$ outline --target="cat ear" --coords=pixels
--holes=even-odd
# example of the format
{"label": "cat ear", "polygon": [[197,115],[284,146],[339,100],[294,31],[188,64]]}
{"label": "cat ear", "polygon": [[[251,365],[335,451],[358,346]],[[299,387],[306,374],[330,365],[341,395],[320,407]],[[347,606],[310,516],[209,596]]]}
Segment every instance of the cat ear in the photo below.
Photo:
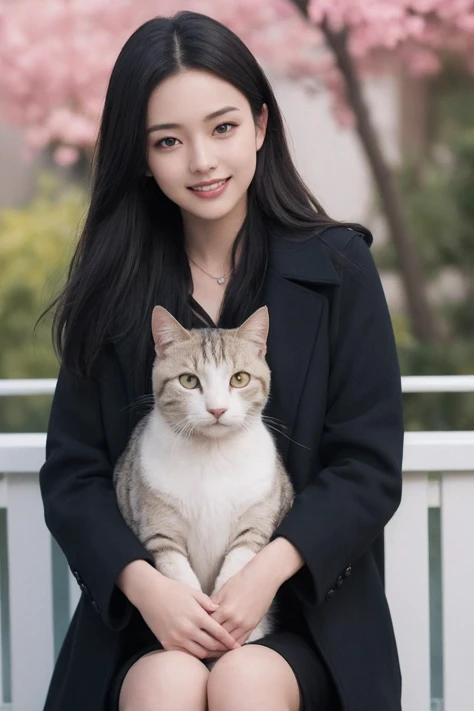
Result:
{"label": "cat ear", "polygon": [[152,332],[156,351],[163,353],[169,345],[177,341],[189,340],[190,336],[189,332],[162,306],[155,306],[152,313]]}
{"label": "cat ear", "polygon": [[269,326],[269,315],[267,306],[263,306],[256,311],[236,330],[236,335],[240,338],[251,341],[260,347],[259,356],[265,356],[267,348],[267,341]]}

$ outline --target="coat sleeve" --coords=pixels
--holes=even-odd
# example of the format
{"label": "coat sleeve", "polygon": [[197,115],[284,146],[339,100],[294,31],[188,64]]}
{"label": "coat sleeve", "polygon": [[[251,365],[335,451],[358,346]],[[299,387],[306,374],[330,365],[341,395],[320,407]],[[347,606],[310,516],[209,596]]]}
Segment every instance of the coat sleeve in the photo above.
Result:
{"label": "coat sleeve", "polygon": [[126,626],[134,607],[116,585],[117,576],[128,563],[136,559],[144,559],[154,565],[152,557],[124,521],[118,508],[112,480],[113,471],[109,457],[103,428],[98,386],[94,378],[79,386],[61,365],[51,409],[46,442],[46,459],[39,473],[39,479],[46,525],[64,553],[71,569],[86,598],[108,627],[116,631]]}
{"label": "coat sleeve", "polygon": [[293,506],[272,535],[272,540],[280,535],[297,547],[306,564],[291,578],[304,602],[314,606],[330,599],[359,557],[364,554],[396,511],[401,501],[404,424],[400,370],[391,319],[379,274],[369,248],[358,233],[351,240],[345,254],[359,269],[346,270],[341,287],[338,330],[330,368],[326,413],[319,453],[321,466],[310,483],[296,496]]}

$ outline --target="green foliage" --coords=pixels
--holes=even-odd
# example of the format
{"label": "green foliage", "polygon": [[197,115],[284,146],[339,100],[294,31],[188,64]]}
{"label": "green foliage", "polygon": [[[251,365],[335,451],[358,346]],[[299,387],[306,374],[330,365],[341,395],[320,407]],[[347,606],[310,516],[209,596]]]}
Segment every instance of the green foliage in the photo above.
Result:
{"label": "green foliage", "polygon": [[[465,289],[463,300],[447,300],[435,307],[445,335],[445,341],[442,345],[430,346],[418,343],[411,336],[406,315],[394,315],[394,325],[402,372],[405,375],[439,375],[474,374],[474,108],[474,93],[472,85],[467,88],[453,80],[447,83],[445,78],[435,90],[435,117],[436,129],[432,146],[428,156],[422,160],[420,156],[408,156],[396,176],[418,252],[427,278],[433,281],[446,266],[455,270]],[[474,429],[474,393],[441,393],[437,394],[408,394],[404,395],[406,426],[408,430]],[[392,245],[374,250],[379,268],[397,270],[399,266],[397,256]]]}
{"label": "green foliage", "polygon": [[[51,341],[52,312],[43,318],[35,329],[35,322],[56,296],[65,282],[77,235],[85,209],[85,191],[73,185],[63,185],[51,174],[43,174],[39,179],[37,196],[26,206],[0,210],[0,378],[56,378],[59,366]],[[45,431],[51,398],[47,396],[0,398],[0,431]]]}
{"label": "green foliage", "polygon": [[[474,430],[474,393],[405,393],[404,398],[405,426],[406,430]],[[471,375],[474,371],[474,349],[472,344],[465,339],[457,338],[451,343],[436,347],[418,345],[407,348],[398,346],[402,375]]]}

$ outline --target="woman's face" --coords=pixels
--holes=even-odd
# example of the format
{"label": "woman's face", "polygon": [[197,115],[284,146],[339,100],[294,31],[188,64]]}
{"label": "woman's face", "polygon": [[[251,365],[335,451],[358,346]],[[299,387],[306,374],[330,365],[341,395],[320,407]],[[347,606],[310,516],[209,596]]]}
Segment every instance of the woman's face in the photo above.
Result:
{"label": "woman's face", "polygon": [[[247,190],[256,170],[256,153],[263,143],[267,119],[267,106],[264,104],[258,127],[255,125],[248,100],[233,85],[207,72],[195,70],[188,70],[162,81],[152,93],[148,104],[147,121],[147,149],[148,175],[152,175],[163,192],[178,205],[188,220],[196,218],[214,220],[219,220],[229,215],[241,212],[245,216],[247,203]],[[223,180],[230,178],[223,192],[215,197],[199,197],[207,192],[195,192],[190,187],[202,182]],[[161,124],[177,124],[173,127],[154,128]],[[222,110],[220,114],[212,118],[207,116]]]}

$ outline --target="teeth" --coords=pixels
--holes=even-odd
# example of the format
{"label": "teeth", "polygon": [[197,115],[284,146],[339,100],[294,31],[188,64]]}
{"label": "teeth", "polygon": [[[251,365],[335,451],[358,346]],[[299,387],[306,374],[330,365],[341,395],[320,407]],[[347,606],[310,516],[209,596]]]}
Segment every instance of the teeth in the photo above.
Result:
{"label": "teeth", "polygon": [[206,186],[203,186],[199,187],[191,188],[192,190],[201,191],[209,191],[214,190],[222,185],[227,181],[225,180]]}

